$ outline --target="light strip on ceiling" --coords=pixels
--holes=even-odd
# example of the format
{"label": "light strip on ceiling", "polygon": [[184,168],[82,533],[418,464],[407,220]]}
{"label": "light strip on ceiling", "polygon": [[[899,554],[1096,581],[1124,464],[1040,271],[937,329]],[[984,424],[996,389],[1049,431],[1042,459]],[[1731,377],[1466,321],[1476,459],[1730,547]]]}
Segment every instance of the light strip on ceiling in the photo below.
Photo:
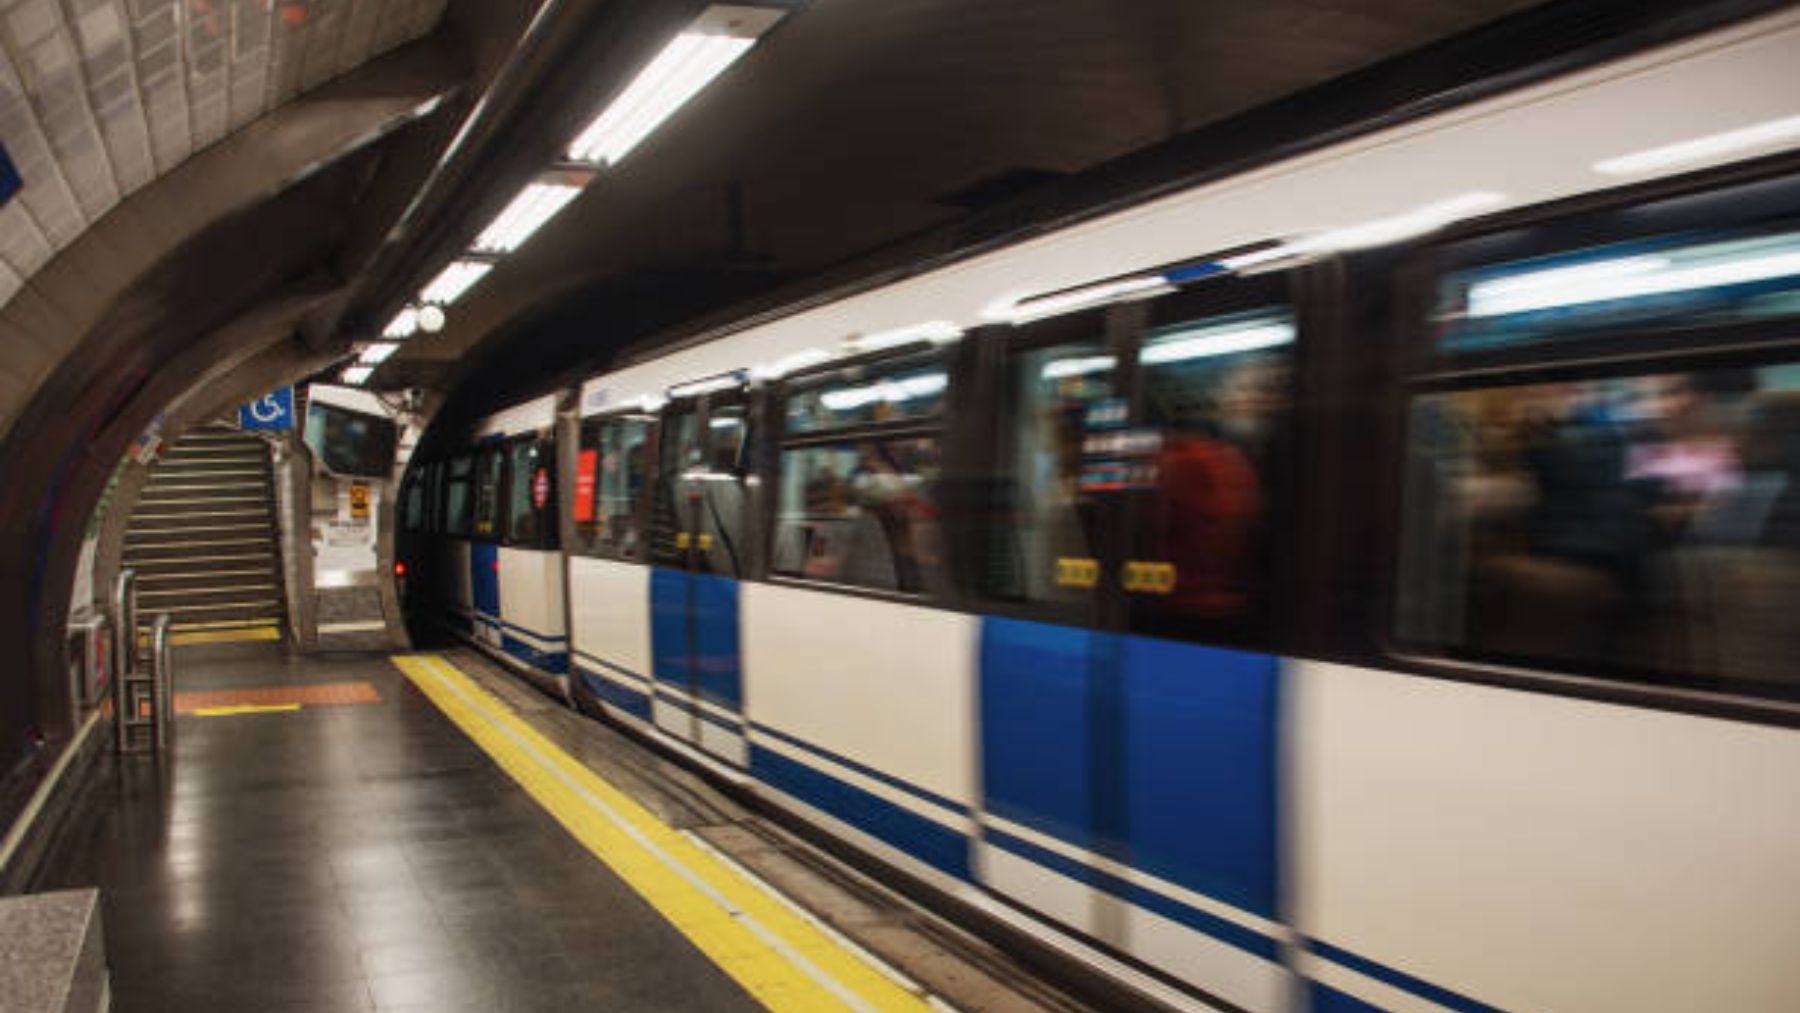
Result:
{"label": "light strip on ceiling", "polygon": [[668,43],[571,143],[568,154],[572,160],[610,165],[618,163],[652,132],[754,46],[758,38],[785,13],[771,8],[714,6]]}
{"label": "light strip on ceiling", "polygon": [[357,361],[362,364],[371,365],[377,365],[387,360],[399,349],[400,344],[392,342],[374,342],[365,346],[360,353]]}
{"label": "light strip on ceiling", "polygon": [[1716,134],[1660,146],[1600,161],[1593,165],[1594,171],[1607,175],[1623,176],[1649,173],[1764,149],[1772,150],[1800,140],[1800,115],[1750,125]]}
{"label": "light strip on ceiling", "polygon": [[419,295],[422,302],[440,305],[448,305],[453,303],[484,277],[494,267],[490,263],[467,260],[457,260],[452,262],[431,281]]}
{"label": "light strip on ceiling", "polygon": [[1112,356],[1087,356],[1051,360],[1041,369],[1041,378],[1048,380],[1065,379],[1095,373],[1109,371],[1116,366],[1117,360]]}
{"label": "light strip on ceiling", "polygon": [[1258,350],[1291,344],[1295,337],[1295,326],[1285,321],[1265,322],[1228,324],[1177,332],[1160,336],[1145,345],[1139,357],[1140,362],[1147,365],[1165,364]]}
{"label": "light strip on ceiling", "polygon": [[534,182],[527,185],[477,237],[473,248],[478,252],[493,254],[511,253],[519,248],[538,230],[572,201],[581,191],[580,186],[564,183]]}
{"label": "light strip on ceiling", "polygon": [[896,404],[916,398],[932,396],[943,392],[947,387],[947,373],[933,372],[896,379],[885,379],[871,384],[828,391],[820,394],[820,402],[831,411],[849,411],[880,402]]}
{"label": "light strip on ceiling", "polygon": [[366,382],[372,375],[375,367],[366,365],[355,365],[345,368],[340,375],[340,382],[351,385],[360,385]]}
{"label": "light strip on ceiling", "polygon": [[409,306],[401,309],[382,331],[384,337],[395,339],[406,339],[416,334],[420,327],[419,318],[419,312],[417,308]]}

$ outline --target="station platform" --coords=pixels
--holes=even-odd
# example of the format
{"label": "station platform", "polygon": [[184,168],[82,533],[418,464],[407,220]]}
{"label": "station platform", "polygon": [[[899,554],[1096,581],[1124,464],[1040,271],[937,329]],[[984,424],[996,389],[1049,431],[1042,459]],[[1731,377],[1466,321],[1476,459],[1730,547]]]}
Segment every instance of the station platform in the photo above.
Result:
{"label": "station platform", "polygon": [[169,758],[106,758],[33,889],[100,888],[115,1010],[138,1011],[599,1010],[1081,1010],[1089,1007],[1047,985],[1009,956],[933,918],[868,878],[813,850],[688,771],[617,731],[565,709],[470,652],[298,659],[269,644],[187,647],[178,656],[177,735]]}

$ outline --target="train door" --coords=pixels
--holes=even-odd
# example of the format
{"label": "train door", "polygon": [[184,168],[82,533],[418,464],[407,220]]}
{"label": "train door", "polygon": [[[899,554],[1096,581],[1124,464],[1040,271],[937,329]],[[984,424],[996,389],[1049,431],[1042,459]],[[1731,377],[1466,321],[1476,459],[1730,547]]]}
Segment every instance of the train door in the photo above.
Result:
{"label": "train door", "polygon": [[473,519],[469,558],[474,637],[497,651],[504,649],[501,583],[500,540],[503,515],[503,480],[505,468],[505,448],[497,442],[491,442],[479,451],[475,458],[473,482]]}
{"label": "train door", "polygon": [[746,485],[749,421],[747,403],[741,390],[731,389],[700,399],[679,399],[666,410],[663,421],[652,535],[652,659],[657,691],[653,709],[656,725],[709,753],[741,766],[745,761],[739,621],[739,580],[746,566]]}
{"label": "train door", "polygon": [[[992,888],[1114,947],[1172,965],[1202,988],[1233,981],[1230,1000],[1249,1009],[1273,1008],[1285,981],[1274,940],[1241,929],[1277,920],[1277,709],[1280,663],[1270,646],[1276,606],[1277,522],[1291,489],[1291,352],[1298,330],[1282,278],[1226,280],[1150,300],[1030,323],[1001,336],[994,389],[1004,392],[994,470],[1008,492],[986,580],[981,656],[983,876]],[[1157,900],[1145,882],[1162,884],[1163,898],[1204,897],[1201,906]]]}

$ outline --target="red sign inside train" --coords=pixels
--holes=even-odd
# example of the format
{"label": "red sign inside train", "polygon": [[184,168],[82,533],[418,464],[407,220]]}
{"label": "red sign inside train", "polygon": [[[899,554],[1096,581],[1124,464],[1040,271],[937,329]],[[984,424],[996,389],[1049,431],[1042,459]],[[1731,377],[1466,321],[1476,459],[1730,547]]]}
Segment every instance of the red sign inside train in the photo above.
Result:
{"label": "red sign inside train", "polygon": [[532,485],[532,494],[533,504],[536,509],[542,510],[547,506],[550,496],[550,481],[547,468],[539,467],[535,473]]}
{"label": "red sign inside train", "polygon": [[575,481],[575,499],[573,521],[580,523],[591,523],[595,520],[594,499],[598,466],[598,449],[584,449],[578,453]]}

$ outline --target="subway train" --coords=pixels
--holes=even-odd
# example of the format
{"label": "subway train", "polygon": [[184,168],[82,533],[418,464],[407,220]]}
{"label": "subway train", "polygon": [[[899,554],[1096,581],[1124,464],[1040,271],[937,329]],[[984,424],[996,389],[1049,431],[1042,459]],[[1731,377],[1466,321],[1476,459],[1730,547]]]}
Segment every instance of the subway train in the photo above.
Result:
{"label": "subway train", "polygon": [[1170,1007],[1264,1011],[1782,1011],[1800,1002],[1800,428],[1800,157],[1800,15],[1792,10],[1420,118],[634,355],[606,373],[492,415],[457,449],[410,463],[399,518],[415,607],[432,597],[449,627],[586,711],[633,730],[957,907]]}

